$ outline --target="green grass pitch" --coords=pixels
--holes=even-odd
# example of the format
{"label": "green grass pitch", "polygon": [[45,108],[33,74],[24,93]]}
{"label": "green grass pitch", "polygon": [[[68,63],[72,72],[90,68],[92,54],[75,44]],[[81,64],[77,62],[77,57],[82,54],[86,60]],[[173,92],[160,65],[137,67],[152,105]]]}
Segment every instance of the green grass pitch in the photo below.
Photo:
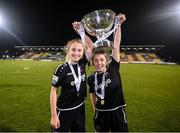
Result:
{"label": "green grass pitch", "polygon": [[[120,68],[124,94],[128,106],[126,108],[128,120],[129,131],[144,132],[159,132],[157,131],[166,132],[180,132],[180,65],[163,65],[141,64],[121,64],[121,68]],[[51,84],[52,74],[59,62],[24,61],[0,61],[0,131],[26,131],[30,132],[37,131],[50,132],[50,116],[49,95]],[[86,131],[90,132],[94,132],[92,120],[94,114],[92,110],[90,100],[88,95],[86,102]],[[92,68],[90,68],[88,73],[92,73]]]}

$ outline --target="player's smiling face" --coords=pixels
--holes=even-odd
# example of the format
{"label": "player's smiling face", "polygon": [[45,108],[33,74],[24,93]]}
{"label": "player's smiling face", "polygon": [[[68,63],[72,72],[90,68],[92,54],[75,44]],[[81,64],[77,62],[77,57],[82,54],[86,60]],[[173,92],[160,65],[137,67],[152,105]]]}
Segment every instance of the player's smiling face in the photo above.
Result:
{"label": "player's smiling face", "polygon": [[106,71],[107,60],[104,54],[96,54],[93,59],[93,63],[94,67],[98,73],[101,73]]}
{"label": "player's smiling face", "polygon": [[69,53],[70,58],[70,62],[73,63],[77,62],[81,59],[83,55],[83,50],[84,52],[82,44],[77,42],[75,42],[71,45]]}

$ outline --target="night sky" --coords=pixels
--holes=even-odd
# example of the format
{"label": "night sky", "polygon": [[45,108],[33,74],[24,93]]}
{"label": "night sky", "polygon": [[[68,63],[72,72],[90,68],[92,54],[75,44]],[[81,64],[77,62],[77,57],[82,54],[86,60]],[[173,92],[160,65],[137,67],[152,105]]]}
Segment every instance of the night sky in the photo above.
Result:
{"label": "night sky", "polygon": [[95,10],[102,9],[110,9],[118,13],[123,13],[126,15],[127,21],[123,24],[122,29],[122,45],[166,45],[166,51],[168,55],[168,51],[174,54],[174,56],[178,57],[178,51],[180,48],[180,0],[136,0],[95,0],[65,0],[61,0],[57,1],[49,0],[44,1],[38,0],[0,0],[0,15],[3,21],[0,27],[0,48],[6,48],[11,47],[15,45],[65,45],[68,40],[79,37],[73,30],[71,23],[74,21],[80,21],[86,14]]}

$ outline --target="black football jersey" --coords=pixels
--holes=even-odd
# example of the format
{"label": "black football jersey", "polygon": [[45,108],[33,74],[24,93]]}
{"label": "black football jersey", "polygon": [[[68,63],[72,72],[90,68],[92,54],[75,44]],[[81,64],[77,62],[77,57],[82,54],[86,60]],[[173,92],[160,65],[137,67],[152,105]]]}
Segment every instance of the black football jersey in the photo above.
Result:
{"label": "black football jersey", "polygon": [[[58,99],[57,103],[57,107],[60,109],[66,109],[75,107],[83,102],[85,97],[87,97],[86,77],[86,73],[85,71],[86,65],[88,61],[85,56],[81,59],[80,59],[78,63],[80,67],[81,75],[81,83],[79,92],[77,92],[75,84],[75,80],[73,76],[72,72],[68,63],[64,63],[64,64],[58,66],[55,70],[53,76],[52,82],[52,86],[57,87],[57,88],[60,87],[61,89],[61,93]],[[77,64],[73,64],[73,67],[76,74],[78,73],[77,70]]]}
{"label": "black football jersey", "polygon": [[[99,97],[98,96],[97,93],[101,94],[103,92],[101,92],[102,90],[101,89],[97,89],[95,93],[95,91],[95,73],[94,73],[88,77],[88,84],[90,89],[89,90],[90,93],[94,93],[97,95],[98,99],[96,103],[96,109],[100,109],[104,110],[109,109],[113,109],[113,108],[126,106],[123,94],[122,87],[121,79],[119,70],[120,66],[120,63],[116,62],[112,57],[112,59],[107,70],[105,74],[105,94],[103,102],[102,103],[102,99]],[[102,78],[103,74],[97,74],[97,81],[98,86],[101,86],[102,82]]]}

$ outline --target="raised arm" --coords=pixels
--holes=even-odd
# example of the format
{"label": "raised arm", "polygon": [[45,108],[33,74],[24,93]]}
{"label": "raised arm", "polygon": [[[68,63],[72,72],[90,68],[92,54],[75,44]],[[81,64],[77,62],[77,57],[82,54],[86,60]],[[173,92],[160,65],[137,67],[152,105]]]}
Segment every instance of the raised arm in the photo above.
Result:
{"label": "raised arm", "polygon": [[[80,29],[81,23],[76,21],[72,23],[72,25],[75,31],[80,35],[83,42],[84,44],[85,42],[86,50],[86,54],[88,55],[88,59],[90,59],[92,56],[92,51],[94,47],[92,40],[85,34],[84,28],[82,26],[83,29],[81,29]],[[80,31],[81,32],[81,33],[78,32]],[[81,30],[83,31],[81,31],[79,30]]]}
{"label": "raised arm", "polygon": [[121,36],[121,25],[126,19],[125,15],[123,14],[119,14],[118,16],[118,20],[120,24],[118,26],[115,32],[114,41],[114,49],[112,51],[112,55],[114,59],[118,62],[120,62],[120,50]]}
{"label": "raised arm", "polygon": [[92,41],[85,33],[85,40],[84,41],[86,42],[84,42],[86,46],[86,50],[88,57],[88,59],[91,59],[92,55],[92,53],[94,46]]}

